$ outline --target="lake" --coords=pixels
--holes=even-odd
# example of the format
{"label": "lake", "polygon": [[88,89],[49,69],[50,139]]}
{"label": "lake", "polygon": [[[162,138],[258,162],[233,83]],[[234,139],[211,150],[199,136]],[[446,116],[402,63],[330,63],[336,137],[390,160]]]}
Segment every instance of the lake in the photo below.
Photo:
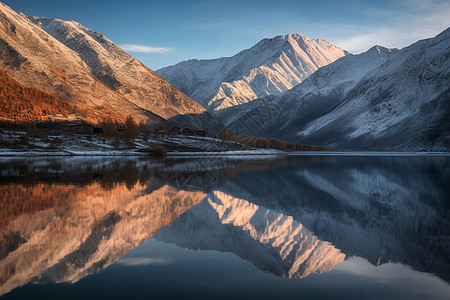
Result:
{"label": "lake", "polygon": [[450,156],[416,155],[287,155],[283,156],[177,157],[172,158],[114,157],[0,158],[0,299],[7,299],[367,299],[450,299]]}

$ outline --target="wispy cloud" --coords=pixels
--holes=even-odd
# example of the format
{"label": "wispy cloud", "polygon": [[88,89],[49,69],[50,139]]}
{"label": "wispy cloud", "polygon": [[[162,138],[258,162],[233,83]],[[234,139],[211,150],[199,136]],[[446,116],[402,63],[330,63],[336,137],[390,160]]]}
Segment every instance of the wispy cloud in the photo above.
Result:
{"label": "wispy cloud", "polygon": [[148,53],[166,53],[171,51],[174,49],[167,47],[155,47],[143,45],[133,44],[123,44],[119,45],[123,50],[131,52]]}
{"label": "wispy cloud", "polygon": [[120,264],[126,266],[140,266],[156,264],[166,264],[170,261],[162,257],[149,258],[137,257],[135,258],[127,258],[117,261],[117,264]]}
{"label": "wispy cloud", "polygon": [[425,1],[409,0],[410,5],[415,7],[416,12],[421,11],[420,15],[414,16],[410,15],[409,18],[400,19],[396,22],[385,26],[362,27],[357,29],[361,32],[342,39],[332,41],[340,47],[354,53],[365,51],[376,44],[388,47],[394,47],[401,48],[415,42],[420,39],[430,38],[444,30],[450,26],[450,21],[448,17],[450,12],[450,3],[442,3],[438,1]]}

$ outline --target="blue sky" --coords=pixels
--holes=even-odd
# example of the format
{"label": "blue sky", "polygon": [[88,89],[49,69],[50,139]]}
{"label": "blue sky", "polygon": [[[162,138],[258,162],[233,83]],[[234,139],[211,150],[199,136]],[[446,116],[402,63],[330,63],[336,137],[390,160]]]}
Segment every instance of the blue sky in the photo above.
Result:
{"label": "blue sky", "polygon": [[77,1],[49,0],[2,0],[9,6],[30,16],[39,16],[77,21],[87,27],[102,33],[152,69],[156,69],[192,58],[213,58],[232,55],[255,44],[263,38],[290,33],[299,33],[311,38],[321,37],[342,48],[354,53],[362,52],[376,44],[388,47],[404,47],[420,39],[434,36],[450,26],[450,0],[412,0],[394,1],[380,0],[376,1],[324,0],[306,1],[294,0],[260,1],[212,0],[205,1],[171,0],[148,1],[140,0],[81,0]]}

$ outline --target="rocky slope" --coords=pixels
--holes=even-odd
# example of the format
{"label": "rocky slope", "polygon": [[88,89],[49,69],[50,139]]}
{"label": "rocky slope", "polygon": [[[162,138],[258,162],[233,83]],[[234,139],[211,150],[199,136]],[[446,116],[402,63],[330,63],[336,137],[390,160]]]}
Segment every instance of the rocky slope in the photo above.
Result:
{"label": "rocky slope", "polygon": [[134,58],[130,56],[104,36],[73,21],[64,21],[56,19],[30,18],[15,12],[4,4],[0,4],[0,65],[15,79],[26,86],[33,87],[66,100],[95,107],[107,106],[126,115],[131,114],[137,119],[160,121],[164,119],[177,121],[185,124],[191,124],[199,128],[221,126],[202,107],[165,81]]}
{"label": "rocky slope", "polygon": [[244,50],[234,56],[208,60],[191,60],[158,70],[157,73],[210,111],[217,111],[224,108],[248,102],[257,98],[269,95],[275,95],[290,89],[298,84],[322,66],[326,65],[347,54],[348,53],[322,39],[311,40],[299,34],[288,34],[261,41],[250,49]]}
{"label": "rocky slope", "polygon": [[376,46],[362,54],[348,56],[320,69],[296,87],[280,95],[255,101],[245,106],[235,108],[223,113],[234,117],[229,126],[240,134],[249,134],[275,137],[295,142],[318,144],[335,148],[375,150],[450,150],[450,129],[448,100],[450,96],[450,59],[450,28],[435,37],[421,41],[398,51]]}

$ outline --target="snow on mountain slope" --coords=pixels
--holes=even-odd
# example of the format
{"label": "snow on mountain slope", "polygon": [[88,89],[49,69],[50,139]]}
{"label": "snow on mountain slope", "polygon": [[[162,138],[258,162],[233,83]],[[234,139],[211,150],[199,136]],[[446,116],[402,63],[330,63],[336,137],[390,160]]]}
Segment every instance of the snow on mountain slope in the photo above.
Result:
{"label": "snow on mountain slope", "polygon": [[[450,150],[450,131],[448,102],[450,90],[449,77],[450,30],[448,29],[434,38],[420,41],[399,51],[395,51],[377,46],[362,54],[342,58],[331,64],[320,69],[303,82],[291,90],[273,98],[259,100],[239,109],[246,111],[231,123],[231,128],[240,133],[272,136],[296,142],[316,144],[347,149],[393,150],[420,150],[424,148],[439,150]],[[233,114],[233,110],[223,113]]]}
{"label": "snow on mountain slope", "polygon": [[139,120],[181,119],[185,123],[194,125],[198,128],[220,127],[220,123],[215,120],[197,103],[166,82],[155,73],[130,56],[101,34],[86,28],[73,21],[50,20],[33,17],[29,18],[22,14],[19,14],[0,2],[0,63],[10,76],[26,86],[34,87],[60,97],[64,100],[86,104],[93,107],[107,106],[117,110],[126,115],[130,114]]}
{"label": "snow on mountain slope", "polygon": [[347,54],[346,52],[326,41],[321,39],[311,40],[299,34],[288,34],[261,41],[251,48],[243,51],[234,56],[208,60],[191,60],[157,70],[157,73],[210,111],[217,111],[224,108],[248,102],[257,98],[269,95],[276,95],[297,85],[320,67],[326,65]]}
{"label": "snow on mountain slope", "polygon": [[322,241],[300,223],[291,217],[254,204],[242,199],[235,198],[220,191],[213,191],[207,198],[161,230],[155,235],[156,239],[192,249],[209,249],[232,252],[244,259],[248,260],[263,270],[281,276],[291,278],[303,278],[312,273],[326,273],[349,258],[330,243]]}
{"label": "snow on mountain slope", "polygon": [[[322,114],[338,104],[340,99],[361,80],[365,73],[377,67],[388,60],[397,50],[384,48],[380,46],[374,46],[366,52],[358,55],[349,55],[319,69],[306,80],[292,89],[278,96],[262,98],[247,104],[222,110],[219,114],[227,114],[227,124],[231,124],[233,130],[237,133],[247,133],[248,129],[252,135],[262,135],[266,132],[271,132],[269,126],[284,129],[291,120],[305,123],[318,115]],[[255,119],[255,116],[261,117]]]}

